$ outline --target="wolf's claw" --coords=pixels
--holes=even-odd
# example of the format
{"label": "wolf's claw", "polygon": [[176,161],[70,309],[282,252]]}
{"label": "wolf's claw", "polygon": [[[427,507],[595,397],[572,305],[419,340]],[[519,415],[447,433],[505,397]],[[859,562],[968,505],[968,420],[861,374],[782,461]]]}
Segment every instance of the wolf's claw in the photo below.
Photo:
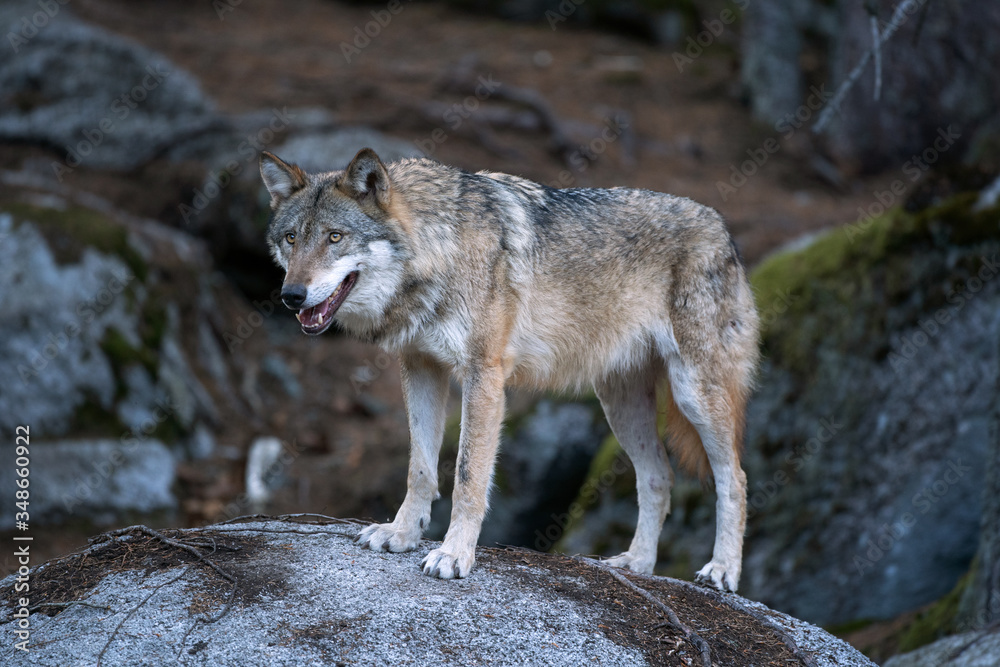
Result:
{"label": "wolf's claw", "polygon": [[464,578],[469,574],[475,561],[474,553],[455,555],[442,548],[438,548],[431,551],[422,561],[423,572],[427,575],[442,579]]}
{"label": "wolf's claw", "polygon": [[736,592],[738,585],[739,571],[738,567],[734,572],[732,568],[726,568],[724,565],[713,560],[702,568],[695,576],[695,581],[700,584],[711,587],[724,592]]}

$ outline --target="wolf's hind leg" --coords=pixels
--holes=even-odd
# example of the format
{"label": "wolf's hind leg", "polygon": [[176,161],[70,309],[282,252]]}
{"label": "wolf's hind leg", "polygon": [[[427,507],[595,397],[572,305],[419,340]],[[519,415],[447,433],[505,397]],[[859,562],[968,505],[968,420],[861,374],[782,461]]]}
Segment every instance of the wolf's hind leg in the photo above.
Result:
{"label": "wolf's hind leg", "polygon": [[438,457],[443,438],[449,383],[447,370],[424,358],[403,356],[401,367],[405,402],[408,416],[411,444],[406,496],[393,522],[386,524],[373,524],[363,529],[358,537],[358,542],[374,550],[400,552],[414,550],[430,520],[431,504],[439,495],[437,471]]}
{"label": "wolf's hind leg", "polygon": [[705,365],[697,367],[676,357],[669,362],[669,375],[674,399],[681,412],[697,430],[709,462],[717,493],[716,510],[716,535],[712,559],[696,575],[696,581],[724,591],[736,592],[741,571],[743,538],[746,519],[746,477],[741,467],[739,457],[739,439],[745,402],[742,386],[742,380],[732,368],[728,369],[731,382],[727,382],[727,375],[718,371],[723,365]]}
{"label": "wolf's hind leg", "polygon": [[651,369],[628,377],[613,376],[594,386],[609,423],[617,439],[630,458],[635,468],[639,511],[635,534],[628,551],[607,561],[613,566],[624,567],[640,573],[651,573],[656,560],[658,539],[666,516],[670,510],[670,494],[673,481],[673,473],[664,447],[657,433],[656,375]]}

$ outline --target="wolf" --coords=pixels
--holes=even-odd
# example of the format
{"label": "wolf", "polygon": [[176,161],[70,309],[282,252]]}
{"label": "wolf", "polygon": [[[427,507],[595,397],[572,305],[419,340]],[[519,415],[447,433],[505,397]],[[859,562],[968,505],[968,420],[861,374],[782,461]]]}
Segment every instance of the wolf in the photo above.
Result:
{"label": "wolf", "polygon": [[264,151],[259,166],[274,214],[266,236],[275,261],[286,271],[280,295],[307,335],[320,335],[335,322],[346,332],[398,355],[411,440],[406,496],[392,522],[364,527],[357,540],[372,549],[402,552],[415,549],[429,522],[432,501],[439,496],[437,471],[451,377],[462,385],[461,426],[450,525],[442,544],[422,560],[423,573],[444,579],[467,577],[474,564],[476,544],[485,515],[505,409],[505,386],[560,391],[594,389],[615,436],[635,467],[639,511],[635,534],[628,550],[608,562],[641,573],[653,572],[660,532],[669,509],[673,472],[657,428],[658,391],[667,410],[668,446],[682,467],[715,480],[717,520],[713,557],[696,575],[697,582],[735,592],[740,577],[746,502],[746,478],[740,464],[745,410],[758,360],[758,317],[744,265],[719,213],[685,198],[640,189],[553,189],[516,176],[487,171],[471,173],[426,159],[405,159],[385,164],[373,150],[365,148],[343,170],[311,174]]}

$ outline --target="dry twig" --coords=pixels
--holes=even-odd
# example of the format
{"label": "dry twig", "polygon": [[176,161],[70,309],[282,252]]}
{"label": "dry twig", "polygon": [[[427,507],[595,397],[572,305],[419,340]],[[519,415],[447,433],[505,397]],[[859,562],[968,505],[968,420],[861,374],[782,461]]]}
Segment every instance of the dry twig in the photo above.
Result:
{"label": "dry twig", "polygon": [[650,602],[667,616],[668,620],[666,624],[683,633],[685,637],[700,653],[703,667],[712,667],[711,653],[708,644],[692,629],[680,621],[673,609],[647,591],[630,580],[616,569],[600,561],[582,557],[574,557],[578,561],[604,570],[621,583]]}

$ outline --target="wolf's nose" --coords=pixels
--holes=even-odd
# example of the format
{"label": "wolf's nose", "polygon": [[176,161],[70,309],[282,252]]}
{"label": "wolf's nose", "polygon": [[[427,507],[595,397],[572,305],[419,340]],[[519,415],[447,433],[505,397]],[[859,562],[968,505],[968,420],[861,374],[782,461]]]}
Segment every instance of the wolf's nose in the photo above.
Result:
{"label": "wolf's nose", "polygon": [[289,309],[298,310],[306,300],[307,294],[307,287],[302,284],[284,285],[281,292],[281,298],[283,302]]}

